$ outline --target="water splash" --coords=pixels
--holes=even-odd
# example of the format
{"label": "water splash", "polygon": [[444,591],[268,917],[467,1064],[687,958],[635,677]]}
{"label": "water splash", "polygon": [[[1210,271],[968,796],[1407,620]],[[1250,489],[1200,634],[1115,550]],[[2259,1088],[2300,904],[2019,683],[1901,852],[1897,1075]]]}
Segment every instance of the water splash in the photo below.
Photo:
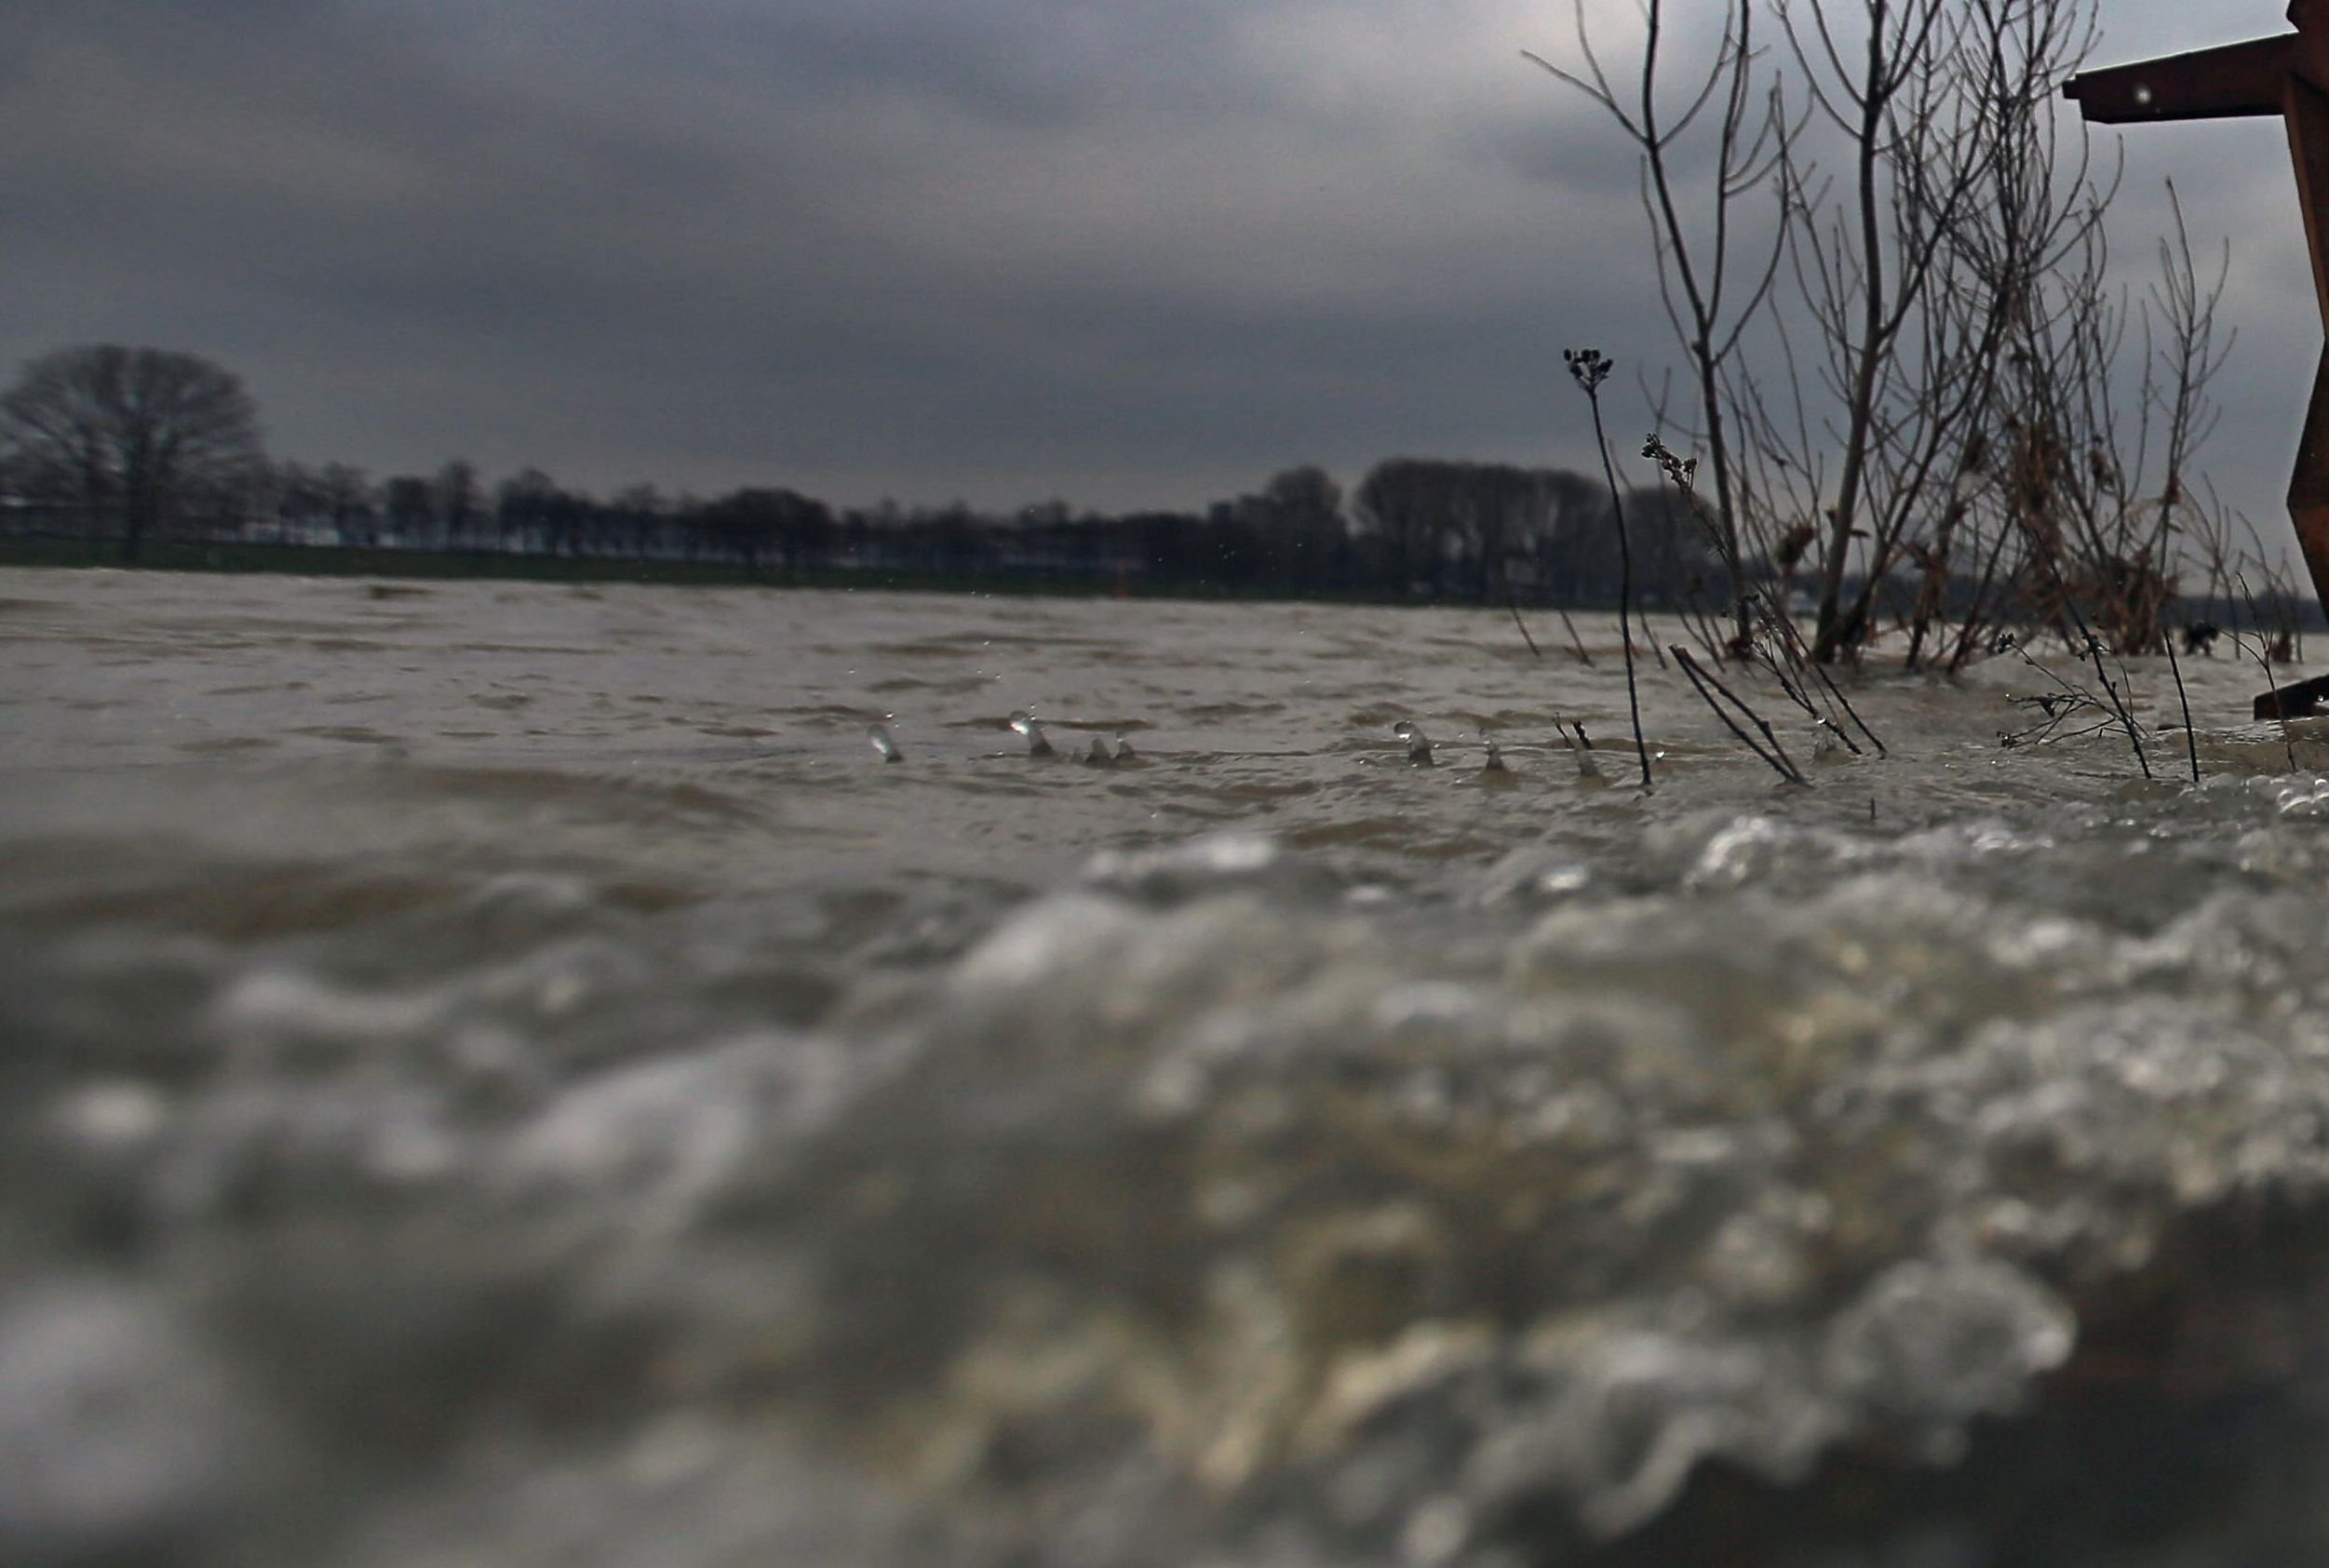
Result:
{"label": "water splash", "polygon": [[1596,758],[1592,743],[1582,722],[1564,723],[1557,716],[1555,720],[1557,734],[1574,759],[1578,775],[1581,779],[1603,781],[1605,777]]}
{"label": "water splash", "polygon": [[1026,710],[1014,710],[1008,717],[1008,727],[1027,740],[1027,753],[1030,757],[1049,757],[1057,755],[1054,747],[1045,735],[1043,724]]}
{"label": "water splash", "polygon": [[1479,737],[1485,751],[1484,760],[1480,771],[1483,775],[1509,779],[1511,771],[1504,760],[1498,744],[1484,728],[1479,730]]}

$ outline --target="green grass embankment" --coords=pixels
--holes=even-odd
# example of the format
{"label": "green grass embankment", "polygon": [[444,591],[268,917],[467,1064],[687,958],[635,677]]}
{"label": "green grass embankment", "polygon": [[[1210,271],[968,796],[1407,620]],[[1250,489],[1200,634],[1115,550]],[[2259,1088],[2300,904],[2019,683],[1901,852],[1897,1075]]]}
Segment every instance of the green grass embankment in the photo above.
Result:
{"label": "green grass embankment", "polygon": [[[116,542],[61,539],[0,538],[0,567],[108,569],[425,580],[500,580],[548,583],[615,583],[724,587],[774,587],[1088,597],[1117,596],[1120,584],[1111,578],[874,570],[746,568],[740,564],[296,544],[148,542],[135,563],[124,563]],[[1362,593],[1301,592],[1134,578],[1124,587],[1131,596],[1187,599],[1301,600],[1345,603],[1391,602]]]}
{"label": "green grass embankment", "polygon": [[[134,564],[122,561],[118,544],[103,541],[0,539],[0,567],[133,570],[433,580],[502,580],[553,583],[632,583],[678,585],[881,589],[1087,596],[1113,593],[1114,583],[1095,581],[882,570],[750,569],[733,563],[557,556],[500,553],[256,543],[148,543]],[[1170,592],[1204,595],[1206,589],[1176,587]]]}

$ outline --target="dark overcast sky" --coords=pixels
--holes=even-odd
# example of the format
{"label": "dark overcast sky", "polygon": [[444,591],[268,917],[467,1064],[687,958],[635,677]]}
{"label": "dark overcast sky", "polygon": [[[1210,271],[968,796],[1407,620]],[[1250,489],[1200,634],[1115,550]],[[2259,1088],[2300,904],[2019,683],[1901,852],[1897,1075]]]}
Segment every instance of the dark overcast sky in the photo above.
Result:
{"label": "dark overcast sky", "polygon": [[[833,499],[1196,505],[1310,460],[1353,482],[1372,460],[1399,452],[1583,464],[1590,449],[1558,350],[1588,342],[1653,371],[1675,358],[1656,306],[1629,156],[1574,96],[1518,59],[1521,48],[1568,55],[1568,5],[1551,0],[12,0],[0,7],[0,364],[75,342],[150,343],[206,353],[246,377],[279,454],[407,472],[464,454],[496,475],[532,462],[574,486],[787,484]],[[2241,331],[2211,467],[2272,529],[2320,336],[2283,144],[2268,121],[2134,131],[2117,241],[2138,262],[2159,232],[2161,181],[2175,176],[2196,236],[2237,240],[2227,320]],[[2107,4],[2098,64],[2281,30],[2279,0]],[[1622,390],[1616,428],[1645,425],[1636,395]],[[1631,0],[1594,0],[1615,37]]]}

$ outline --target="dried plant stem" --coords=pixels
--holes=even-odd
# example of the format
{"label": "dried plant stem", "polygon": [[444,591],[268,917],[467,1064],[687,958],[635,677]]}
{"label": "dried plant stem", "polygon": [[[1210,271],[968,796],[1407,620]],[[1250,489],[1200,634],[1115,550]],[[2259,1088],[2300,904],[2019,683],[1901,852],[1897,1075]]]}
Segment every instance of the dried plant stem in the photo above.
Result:
{"label": "dried plant stem", "polygon": [[2118,687],[2109,677],[2103,665],[2100,641],[2090,632],[2085,632],[2086,651],[2095,670],[2110,705],[2130,744],[2144,777],[2148,780],[2154,776],[2140,739],[2138,727],[2124,701]]}
{"label": "dried plant stem", "polygon": [[[1687,649],[1677,644],[1670,650],[1703,699],[1738,739],[1789,783],[1808,786],[1810,782],[1791,761],[1769,723],[1716,677],[1699,666]],[[1761,732],[1762,744],[1747,733],[1717,699],[1716,693],[1744,716]]]}
{"label": "dried plant stem", "polygon": [[1881,757],[1889,757],[1889,750],[1879,737],[1875,734],[1826,672],[1824,666],[1815,663],[1810,666],[1830,694]]}
{"label": "dried plant stem", "polygon": [[1598,400],[1598,387],[1612,367],[1611,362],[1594,349],[1564,351],[1571,374],[1588,396],[1599,451],[1610,493],[1620,551],[1621,577],[1620,615],[1630,716],[1644,791],[1654,789],[1650,761],[1641,726],[1631,626],[1632,571],[1630,544],[1625,522],[1622,489],[1617,478]]}
{"label": "dried plant stem", "polygon": [[2191,778],[2196,785],[2201,778],[2187,691],[2180,672],[2179,661],[2175,650],[2175,637],[2172,632],[2164,637],[2182,714]]}
{"label": "dried plant stem", "polygon": [[1591,667],[1592,660],[1571,618],[1566,609],[1558,611],[1559,616],[1571,639],[1572,649],[1581,664]]}
{"label": "dried plant stem", "polygon": [[1541,662],[1543,656],[1541,650],[1538,647],[1521,617],[1515,599],[1513,595],[1508,582],[1506,587],[1507,605],[1515,623],[1532,655]]}
{"label": "dried plant stem", "polygon": [[[1842,710],[1881,757],[1889,757],[1889,749],[1868,726],[1821,663],[1811,658],[1792,621],[1783,613],[1774,613],[1766,602],[1758,597],[1757,605],[1765,626],[1787,650],[1791,661],[1797,668],[1810,670],[1831,698]],[[1837,726],[1837,732],[1850,744],[1841,728]]]}

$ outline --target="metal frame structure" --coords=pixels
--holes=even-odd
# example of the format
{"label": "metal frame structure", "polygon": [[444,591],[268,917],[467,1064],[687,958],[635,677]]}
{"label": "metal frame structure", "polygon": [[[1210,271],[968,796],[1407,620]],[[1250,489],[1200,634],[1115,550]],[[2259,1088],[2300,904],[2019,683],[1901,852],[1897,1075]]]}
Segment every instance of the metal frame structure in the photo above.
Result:
{"label": "metal frame structure", "polygon": [[[2329,0],[2293,0],[2286,14],[2295,32],[2078,74],[2063,89],[2091,122],[2118,124],[2247,116],[2279,116],[2289,139],[2323,328],[2329,331]],[[2323,347],[2287,498],[2288,511],[2318,598],[2329,609],[2329,346]],[[2329,677],[2257,698],[2257,717],[2288,717],[2315,712],[2329,694]]]}

